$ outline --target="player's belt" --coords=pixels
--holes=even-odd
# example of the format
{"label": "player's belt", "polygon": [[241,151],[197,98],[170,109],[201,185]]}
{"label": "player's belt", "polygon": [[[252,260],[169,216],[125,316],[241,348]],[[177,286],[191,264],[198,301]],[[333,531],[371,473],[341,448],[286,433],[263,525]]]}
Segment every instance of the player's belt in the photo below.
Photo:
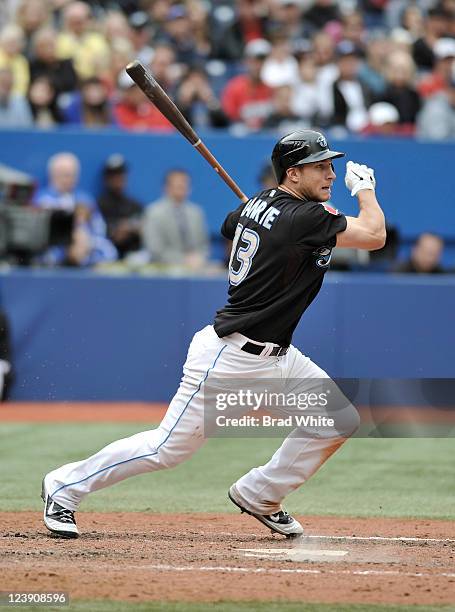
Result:
{"label": "player's belt", "polygon": [[[241,348],[245,352],[256,355],[261,355],[268,345],[264,344],[258,344],[250,342],[246,342]],[[270,352],[268,352],[266,356],[280,356],[285,355],[288,351],[290,347],[273,346]]]}

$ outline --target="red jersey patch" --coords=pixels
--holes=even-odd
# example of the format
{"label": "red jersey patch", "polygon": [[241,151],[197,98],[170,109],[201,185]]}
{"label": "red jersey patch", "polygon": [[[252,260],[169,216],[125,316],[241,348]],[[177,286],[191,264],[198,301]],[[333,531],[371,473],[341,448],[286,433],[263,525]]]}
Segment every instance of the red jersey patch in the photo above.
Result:
{"label": "red jersey patch", "polygon": [[335,208],[330,205],[325,203],[321,203],[325,210],[331,214],[336,216],[340,215],[340,212]]}

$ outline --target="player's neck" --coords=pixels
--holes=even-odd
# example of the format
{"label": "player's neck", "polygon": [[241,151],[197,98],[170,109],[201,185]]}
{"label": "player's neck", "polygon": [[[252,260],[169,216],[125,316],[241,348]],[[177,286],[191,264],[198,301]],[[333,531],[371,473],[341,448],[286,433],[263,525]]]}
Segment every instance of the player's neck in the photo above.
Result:
{"label": "player's neck", "polygon": [[285,185],[281,184],[279,184],[278,188],[299,199],[304,199],[304,197],[296,191],[289,187]]}

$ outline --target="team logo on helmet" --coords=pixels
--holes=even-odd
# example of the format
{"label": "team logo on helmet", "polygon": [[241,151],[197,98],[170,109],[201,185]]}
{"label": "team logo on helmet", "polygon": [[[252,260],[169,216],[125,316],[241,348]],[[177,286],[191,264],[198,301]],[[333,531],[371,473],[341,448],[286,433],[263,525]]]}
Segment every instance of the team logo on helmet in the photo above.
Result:
{"label": "team logo on helmet", "polygon": [[325,138],[321,133],[317,138],[316,143],[320,145],[321,147],[326,148],[328,147],[327,142]]}

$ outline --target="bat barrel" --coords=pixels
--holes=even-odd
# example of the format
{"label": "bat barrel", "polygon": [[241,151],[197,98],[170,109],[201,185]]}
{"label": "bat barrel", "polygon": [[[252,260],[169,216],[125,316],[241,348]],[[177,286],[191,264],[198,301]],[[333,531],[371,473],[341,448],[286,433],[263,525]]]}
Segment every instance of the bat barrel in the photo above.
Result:
{"label": "bat barrel", "polygon": [[178,131],[191,143],[208,162],[241,201],[247,201],[248,198],[207,148],[174,103],[149,72],[140,61],[136,60],[126,65],[126,72],[149,99]]}

